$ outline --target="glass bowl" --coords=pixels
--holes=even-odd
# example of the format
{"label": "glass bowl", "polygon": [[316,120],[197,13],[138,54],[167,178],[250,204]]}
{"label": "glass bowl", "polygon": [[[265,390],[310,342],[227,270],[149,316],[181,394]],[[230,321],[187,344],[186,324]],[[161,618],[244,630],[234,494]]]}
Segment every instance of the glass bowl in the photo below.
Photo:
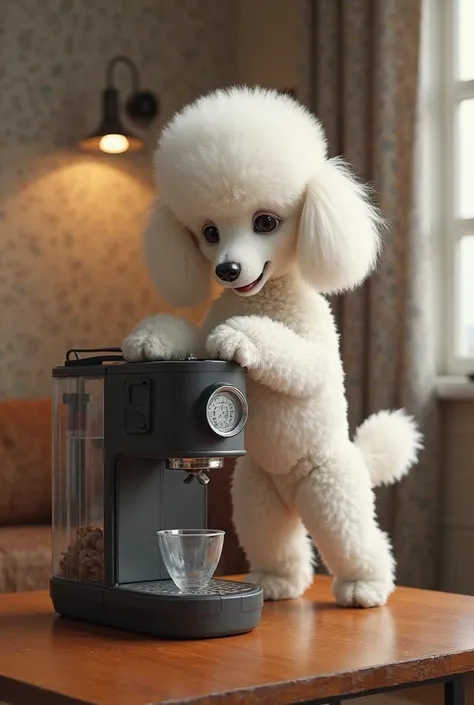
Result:
{"label": "glass bowl", "polygon": [[157,532],[159,545],[163,561],[171,578],[181,592],[191,592],[203,590],[212,578],[217,567],[222,551],[225,532],[221,530],[197,529],[166,529]]}

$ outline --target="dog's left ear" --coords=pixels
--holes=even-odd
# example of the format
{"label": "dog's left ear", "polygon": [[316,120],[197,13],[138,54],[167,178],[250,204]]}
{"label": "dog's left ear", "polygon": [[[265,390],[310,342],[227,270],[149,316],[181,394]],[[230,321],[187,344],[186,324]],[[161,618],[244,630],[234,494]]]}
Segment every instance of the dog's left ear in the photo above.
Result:
{"label": "dog's left ear", "polygon": [[377,209],[370,204],[366,190],[355,178],[341,159],[330,159],[325,161],[307,186],[304,203],[300,219],[297,251],[299,267],[303,277],[309,284],[320,292],[333,293],[353,288],[360,284],[375,267],[380,246],[380,232],[383,221]]}
{"label": "dog's left ear", "polygon": [[176,307],[192,307],[206,303],[210,295],[210,283],[211,275],[209,262],[205,260],[191,234],[179,220],[169,206],[163,201],[159,201],[154,205],[148,225],[143,234],[143,248],[149,271],[154,282],[160,294],[167,302]]}

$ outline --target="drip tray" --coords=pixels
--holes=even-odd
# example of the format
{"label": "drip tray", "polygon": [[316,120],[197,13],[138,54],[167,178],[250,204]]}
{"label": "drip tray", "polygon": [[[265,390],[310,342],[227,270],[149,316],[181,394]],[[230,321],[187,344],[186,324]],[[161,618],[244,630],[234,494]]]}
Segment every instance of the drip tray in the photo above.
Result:
{"label": "drip tray", "polygon": [[256,592],[255,586],[251,584],[237,581],[219,580],[211,580],[204,590],[184,592],[179,590],[172,580],[161,580],[157,581],[124,584],[116,586],[114,589],[142,593],[151,594],[159,596],[163,595],[170,596],[193,597],[222,596]]}
{"label": "drip tray", "polygon": [[168,639],[198,639],[228,636],[246,633],[256,628],[260,621],[263,607],[263,590],[256,585],[244,582],[218,579],[212,580],[205,589],[199,592],[180,592],[171,579],[122,584],[108,588],[65,579],[53,578],[50,584],[50,592],[55,611],[64,616],[106,626],[116,627],[135,632]]}

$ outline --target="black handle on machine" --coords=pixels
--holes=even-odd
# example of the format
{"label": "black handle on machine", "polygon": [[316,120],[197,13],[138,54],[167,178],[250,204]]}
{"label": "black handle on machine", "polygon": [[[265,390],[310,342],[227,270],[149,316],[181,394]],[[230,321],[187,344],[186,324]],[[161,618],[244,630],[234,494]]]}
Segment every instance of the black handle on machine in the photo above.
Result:
{"label": "black handle on machine", "polygon": [[[77,366],[101,364],[105,362],[115,362],[124,361],[122,349],[118,347],[112,347],[108,348],[88,349],[69,349],[66,354],[65,366]],[[84,358],[80,355],[85,353],[107,353]]]}

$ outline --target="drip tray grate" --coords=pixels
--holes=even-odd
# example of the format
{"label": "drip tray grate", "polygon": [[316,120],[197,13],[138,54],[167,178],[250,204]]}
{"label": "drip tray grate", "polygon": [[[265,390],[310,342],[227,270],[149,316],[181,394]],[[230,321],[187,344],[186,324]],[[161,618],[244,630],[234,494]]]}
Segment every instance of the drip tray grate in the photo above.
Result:
{"label": "drip tray grate", "polygon": [[158,595],[187,595],[196,597],[199,596],[220,596],[234,594],[240,594],[255,591],[255,586],[237,581],[215,580],[211,580],[209,584],[203,590],[197,591],[181,592],[171,580],[162,580],[160,581],[154,581],[138,583],[132,583],[119,585],[114,589],[120,589],[126,591]]}

